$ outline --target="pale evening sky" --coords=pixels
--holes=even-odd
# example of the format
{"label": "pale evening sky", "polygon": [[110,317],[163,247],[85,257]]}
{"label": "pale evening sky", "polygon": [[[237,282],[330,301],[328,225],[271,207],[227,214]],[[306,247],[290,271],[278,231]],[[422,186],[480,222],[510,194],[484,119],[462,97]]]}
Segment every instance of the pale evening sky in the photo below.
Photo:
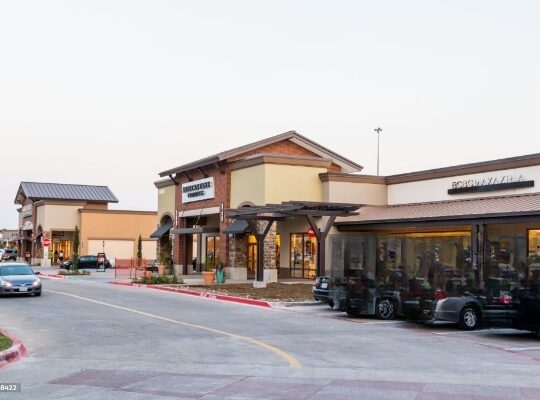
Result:
{"label": "pale evening sky", "polygon": [[108,185],[121,201],[115,208],[147,210],[157,209],[157,191],[153,185],[159,172],[215,153],[293,129],[364,166],[364,174],[376,173],[376,127],[381,125],[381,175],[391,174],[540,152],[540,1],[318,1],[314,0],[262,1],[136,1],[132,0],[52,1],[0,0],[0,121],[2,180],[0,195],[0,228],[17,228],[17,214],[13,201],[20,181],[33,181]]}

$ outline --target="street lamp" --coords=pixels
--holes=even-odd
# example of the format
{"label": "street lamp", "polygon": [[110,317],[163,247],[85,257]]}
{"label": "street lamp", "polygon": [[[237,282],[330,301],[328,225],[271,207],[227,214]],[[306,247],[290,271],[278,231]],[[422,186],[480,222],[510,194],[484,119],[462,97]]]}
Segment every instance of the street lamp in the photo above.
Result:
{"label": "street lamp", "polygon": [[377,176],[379,176],[379,157],[380,139],[380,133],[383,129],[379,127],[377,128],[374,129],[374,130],[377,134]]}

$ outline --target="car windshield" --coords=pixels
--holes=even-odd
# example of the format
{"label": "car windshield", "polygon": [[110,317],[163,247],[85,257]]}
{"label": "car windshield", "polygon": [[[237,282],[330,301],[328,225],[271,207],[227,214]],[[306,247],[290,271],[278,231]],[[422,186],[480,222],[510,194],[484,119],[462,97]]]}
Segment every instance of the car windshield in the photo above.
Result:
{"label": "car windshield", "polygon": [[0,276],[21,275],[32,275],[34,274],[31,268],[25,265],[16,265],[14,266],[5,266],[0,268]]}

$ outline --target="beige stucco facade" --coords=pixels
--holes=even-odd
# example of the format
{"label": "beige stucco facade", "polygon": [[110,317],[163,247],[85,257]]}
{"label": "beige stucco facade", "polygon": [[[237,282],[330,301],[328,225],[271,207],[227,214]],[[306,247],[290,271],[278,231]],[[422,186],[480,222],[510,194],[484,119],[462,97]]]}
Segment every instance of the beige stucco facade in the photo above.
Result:
{"label": "beige stucco facade", "polygon": [[323,182],[323,198],[326,202],[349,203],[380,205],[387,205],[388,190],[386,184],[349,182],[335,181],[329,181],[327,182]]}
{"label": "beige stucco facade", "polygon": [[262,164],[231,171],[231,207],[237,207],[246,202],[251,202],[258,205],[280,202],[286,200],[323,201],[323,189],[319,174],[327,172],[326,168],[297,165],[266,164]]}
{"label": "beige stucco facade", "polygon": [[155,241],[150,238],[150,234],[155,230],[157,212],[112,210],[94,210],[80,209],[78,213],[80,217],[80,236],[81,246],[80,253],[85,254],[91,250],[94,251],[96,246],[99,246],[99,242],[105,242],[105,251],[110,258],[120,258],[128,256],[127,251],[128,246],[132,247],[131,256],[136,258],[138,236],[140,235],[145,243],[143,250],[148,256],[155,255],[155,247],[152,252],[152,242],[155,246]]}
{"label": "beige stucco facade", "polygon": [[167,215],[173,218],[175,213],[175,195],[176,189],[175,185],[171,182],[170,184],[166,183],[163,185],[158,185],[158,193],[157,224]]}

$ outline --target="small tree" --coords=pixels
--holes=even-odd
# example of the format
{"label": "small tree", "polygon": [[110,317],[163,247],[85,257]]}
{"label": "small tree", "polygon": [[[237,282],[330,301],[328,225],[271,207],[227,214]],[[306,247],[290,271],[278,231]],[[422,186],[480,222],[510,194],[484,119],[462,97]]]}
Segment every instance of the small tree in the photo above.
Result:
{"label": "small tree", "polygon": [[139,267],[142,263],[142,238],[140,234],[138,239],[137,254],[137,264]]}
{"label": "small tree", "polygon": [[73,255],[72,268],[74,271],[78,271],[79,245],[80,245],[79,232],[78,226],[76,226],[75,229],[73,245]]}

